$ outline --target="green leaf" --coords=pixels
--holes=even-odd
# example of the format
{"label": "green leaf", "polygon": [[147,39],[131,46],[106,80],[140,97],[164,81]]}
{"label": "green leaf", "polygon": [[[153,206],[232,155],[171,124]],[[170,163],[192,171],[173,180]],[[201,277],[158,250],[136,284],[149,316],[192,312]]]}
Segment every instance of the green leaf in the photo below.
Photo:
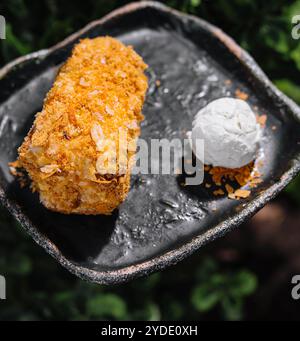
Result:
{"label": "green leaf", "polygon": [[288,96],[290,97],[298,103],[300,104],[300,86],[287,79],[278,79],[280,80],[275,80],[274,82],[277,87]]}
{"label": "green leaf", "polygon": [[280,22],[275,21],[273,22],[269,22],[263,25],[260,30],[259,32],[259,36],[263,39],[265,45],[271,48],[284,56],[290,52],[291,48],[292,42],[290,34],[290,31],[287,32],[284,26],[280,28]]}
{"label": "green leaf", "polygon": [[112,317],[116,319],[122,319],[126,318],[127,314],[127,308],[125,302],[118,296],[114,294],[107,293],[105,294],[100,294],[95,297],[91,299],[87,302],[87,312],[92,316],[97,318]]}
{"label": "green leaf", "polygon": [[204,284],[195,288],[193,292],[191,297],[192,303],[196,310],[200,311],[201,312],[205,312],[211,310],[219,301],[221,297],[221,293],[215,290],[211,290],[210,284]]}
{"label": "green leaf", "polygon": [[63,292],[59,292],[54,295],[53,299],[56,303],[61,304],[67,302],[71,302],[74,298],[73,292],[71,291],[61,291]]}
{"label": "green leaf", "polygon": [[300,207],[300,175],[298,175],[288,186],[286,189],[286,191],[293,199],[297,201],[297,202]]}
{"label": "green leaf", "polygon": [[159,308],[155,303],[150,302],[146,305],[145,309],[146,315],[147,316],[146,319],[148,321],[160,321],[161,317],[160,309]]}
{"label": "green leaf", "polygon": [[246,296],[252,294],[255,290],[257,286],[257,280],[255,275],[248,271],[244,270],[242,270],[233,277],[231,282],[229,288],[230,293],[235,297],[239,297]]}
{"label": "green leaf", "polygon": [[209,280],[209,282],[210,286],[215,288],[222,289],[225,285],[228,280],[226,275],[219,273],[214,273]]}
{"label": "green leaf", "polygon": [[164,311],[167,315],[169,320],[180,320],[184,315],[184,304],[179,301],[180,300],[175,300],[175,299],[171,297],[171,298],[167,304],[166,310]]}
{"label": "green leaf", "polygon": [[6,25],[6,36],[5,43],[12,47],[16,50],[18,54],[23,55],[29,53],[31,49],[30,49],[29,45],[28,45],[16,37],[13,32],[12,29],[11,25],[8,23]]}
{"label": "green leaf", "polygon": [[160,281],[160,273],[156,273],[144,279],[141,279],[135,282],[134,285],[138,290],[149,291],[153,290],[157,285]]}
{"label": "green leaf", "polygon": [[300,1],[298,0],[292,2],[294,3],[290,5],[285,8],[283,12],[283,17],[285,17],[287,22],[290,23],[291,23],[291,21],[292,17],[298,14],[300,14]]}
{"label": "green leaf", "polygon": [[224,297],[221,302],[223,314],[225,319],[227,320],[234,321],[241,320],[243,316],[243,303],[242,299],[238,297],[234,298],[230,297]]}
{"label": "green leaf", "polygon": [[300,45],[298,44],[296,48],[290,53],[291,58],[295,63],[299,71],[300,69]]}
{"label": "green leaf", "polygon": [[11,264],[11,272],[18,275],[25,276],[29,274],[30,273],[32,269],[32,265],[31,261],[27,256],[20,254],[13,256],[13,264]]}
{"label": "green leaf", "polygon": [[190,3],[192,7],[197,7],[201,5],[201,0],[190,0]]}
{"label": "green leaf", "polygon": [[204,280],[206,281],[209,276],[214,273],[218,270],[218,266],[216,262],[211,258],[205,258],[202,262],[201,266],[198,267],[196,271],[196,278],[198,281],[202,281]]}

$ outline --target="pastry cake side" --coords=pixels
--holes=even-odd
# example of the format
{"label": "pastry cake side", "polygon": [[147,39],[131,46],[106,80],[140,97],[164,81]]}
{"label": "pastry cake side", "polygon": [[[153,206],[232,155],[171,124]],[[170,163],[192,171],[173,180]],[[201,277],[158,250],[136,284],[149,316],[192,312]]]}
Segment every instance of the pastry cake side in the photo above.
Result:
{"label": "pastry cake side", "polygon": [[32,181],[32,189],[39,192],[41,202],[49,209],[63,213],[92,214],[110,214],[125,198],[129,189],[131,168],[136,147],[136,140],[140,133],[139,123],[144,118],[141,112],[147,88],[147,79],[144,73],[146,66],[142,59],[133,49],[110,37],[101,37],[93,39],[84,39],[74,48],[71,56],[61,68],[53,85],[46,97],[42,111],[37,114],[33,126],[19,149],[18,167],[24,167]]}

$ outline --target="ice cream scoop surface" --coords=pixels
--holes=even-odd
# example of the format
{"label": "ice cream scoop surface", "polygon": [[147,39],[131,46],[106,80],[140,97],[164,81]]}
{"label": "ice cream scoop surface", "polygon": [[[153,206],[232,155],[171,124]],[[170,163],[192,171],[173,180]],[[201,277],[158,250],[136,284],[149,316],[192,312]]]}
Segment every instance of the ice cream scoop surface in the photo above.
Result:
{"label": "ice cream scoop surface", "polygon": [[260,137],[260,127],[256,120],[256,116],[248,104],[243,100],[232,98],[220,98],[210,103],[198,112],[193,122],[192,135],[193,146],[196,139],[200,139],[204,140],[204,163],[209,165],[230,168],[239,168],[249,163],[255,159],[258,146],[258,142]]}

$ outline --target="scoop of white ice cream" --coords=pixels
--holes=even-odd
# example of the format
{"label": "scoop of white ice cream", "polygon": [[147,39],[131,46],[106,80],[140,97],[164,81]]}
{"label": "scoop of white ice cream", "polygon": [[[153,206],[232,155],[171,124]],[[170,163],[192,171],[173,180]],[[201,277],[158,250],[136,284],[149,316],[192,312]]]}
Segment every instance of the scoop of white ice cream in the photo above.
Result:
{"label": "scoop of white ice cream", "polygon": [[248,104],[243,100],[232,98],[220,98],[210,103],[198,112],[193,122],[192,135],[191,133],[193,147],[195,144],[195,139],[200,139],[204,140],[204,160],[202,160],[205,164],[230,168],[238,168],[243,166],[254,160],[256,153],[260,136],[260,127],[256,120],[255,115]]}

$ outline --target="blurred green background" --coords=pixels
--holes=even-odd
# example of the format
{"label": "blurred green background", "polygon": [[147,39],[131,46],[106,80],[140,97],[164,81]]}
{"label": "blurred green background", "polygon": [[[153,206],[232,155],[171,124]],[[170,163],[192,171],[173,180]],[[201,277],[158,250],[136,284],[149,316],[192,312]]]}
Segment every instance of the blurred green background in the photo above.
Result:
{"label": "blurred green background", "polygon": [[[299,319],[299,304],[291,299],[291,276],[300,271],[300,179],[298,178],[275,200],[258,213],[255,217],[236,231],[204,248],[184,262],[163,272],[119,286],[107,287],[87,283],[76,278],[63,269],[28,237],[6,211],[0,207],[0,274],[5,275],[7,280],[7,301],[0,301],[0,320],[86,320],[90,319],[141,320],[192,320],[290,319]],[[170,0],[165,3],[182,11],[199,16],[220,27],[251,53],[261,67],[279,88],[300,104],[300,43],[291,37],[291,17],[300,13],[300,1],[220,0],[209,1],[201,0]],[[53,45],[91,21],[128,2],[127,1],[111,0],[60,1],[56,0],[8,0],[0,3],[0,14],[5,16],[7,23],[7,38],[0,42],[0,66],[19,56]]]}

